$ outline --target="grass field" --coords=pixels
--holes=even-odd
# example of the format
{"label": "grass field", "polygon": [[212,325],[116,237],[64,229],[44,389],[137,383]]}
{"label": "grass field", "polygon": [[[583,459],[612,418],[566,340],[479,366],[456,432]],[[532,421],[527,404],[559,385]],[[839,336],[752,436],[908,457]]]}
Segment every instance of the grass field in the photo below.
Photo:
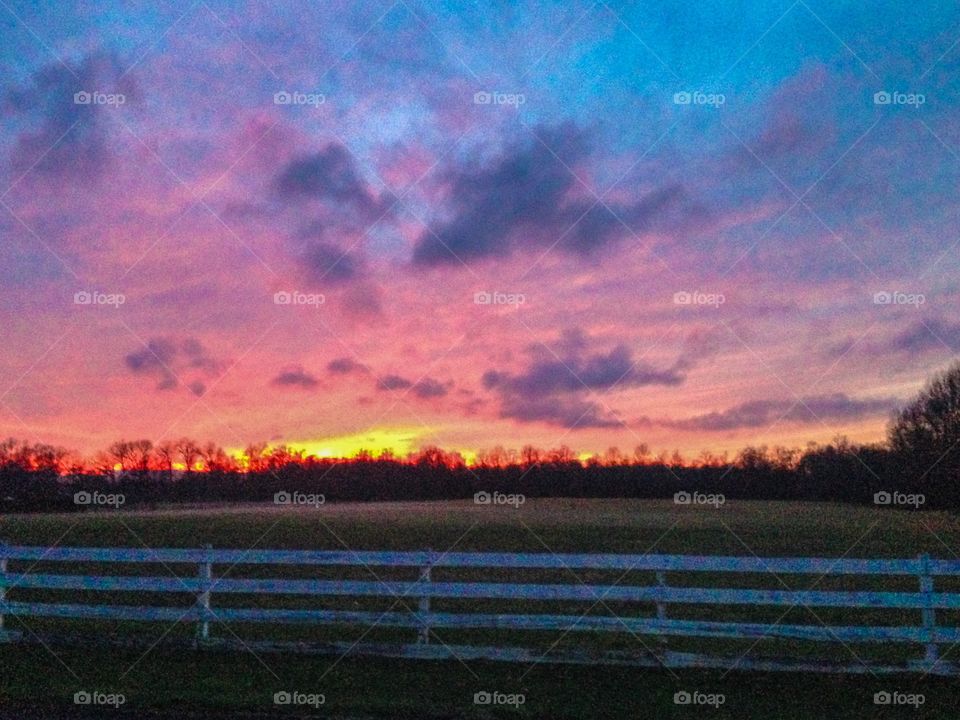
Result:
{"label": "grass field", "polygon": [[[189,708],[240,710],[267,715],[274,712],[273,693],[284,690],[323,694],[326,701],[316,714],[340,717],[482,718],[487,717],[712,717],[765,718],[960,717],[956,681],[906,676],[836,676],[510,664],[412,661],[174,650],[159,644],[155,649],[0,646],[0,704],[19,713],[38,703],[50,715],[83,689],[125,694],[128,708],[182,712]],[[472,502],[346,504],[307,509],[286,507],[182,508],[141,512],[4,517],[0,521],[0,538],[8,543],[69,546],[194,547],[209,543],[222,548],[403,549],[715,554],[781,556],[911,557],[923,552],[951,559],[960,545],[960,521],[952,515],[813,503],[729,502],[721,508],[678,506],[668,501],[533,499],[520,507],[475,506]],[[213,627],[214,635],[228,638],[331,639],[330,629],[296,628]],[[133,632],[149,641],[190,636],[191,627],[87,625],[83,630],[120,637]],[[641,649],[639,640],[630,636],[585,637],[560,638],[562,644],[590,643],[603,649]],[[879,708],[873,705],[874,692],[923,693],[923,707]],[[726,701],[717,708],[674,705],[674,692],[723,693]],[[63,622],[9,619],[9,629],[28,633],[82,629]],[[485,691],[524,695],[523,706],[475,706],[474,693]],[[461,632],[437,638],[448,643],[516,644],[515,638]],[[838,613],[797,608],[781,622],[813,623],[840,620]],[[560,571],[536,576],[552,582],[613,581],[615,577]],[[190,596],[124,597],[112,594],[112,602],[189,605]],[[728,609],[724,618],[776,621],[780,609]],[[897,659],[902,651],[916,658],[919,648],[857,648],[857,656]],[[504,607],[493,602],[451,600],[441,609],[495,611]],[[408,631],[375,630],[364,639],[411,640]],[[708,647],[736,657],[751,647],[726,641]],[[810,648],[762,643],[755,652],[807,652]],[[916,622],[915,618],[866,613],[863,622]],[[670,607],[671,616],[713,617],[707,609]],[[583,614],[591,604],[551,603],[551,610]],[[737,583],[779,588],[768,578],[742,576]],[[284,576],[321,577],[324,570],[291,569]],[[43,599],[79,602],[89,598],[45,592]],[[817,588],[846,587],[850,579],[826,578]],[[559,638],[545,634],[521,645],[548,646]],[[852,648],[830,647],[835,659],[851,661]],[[272,601],[276,607],[305,607],[301,598]],[[358,640],[363,629],[343,629],[337,639]],[[508,570],[482,575],[491,580],[517,579]],[[653,608],[612,608],[615,613],[649,614]],[[810,586],[811,578],[784,577],[792,587]],[[638,573],[619,582],[649,584],[650,578]],[[266,568],[243,568],[230,574],[253,577]],[[692,641],[669,641],[674,649],[696,649]],[[229,604],[239,606],[260,600],[236,595]],[[349,599],[338,607],[367,607]],[[26,591],[15,590],[16,599],[31,597]],[[717,584],[724,578],[697,578]],[[189,575],[191,567],[172,569]]]}

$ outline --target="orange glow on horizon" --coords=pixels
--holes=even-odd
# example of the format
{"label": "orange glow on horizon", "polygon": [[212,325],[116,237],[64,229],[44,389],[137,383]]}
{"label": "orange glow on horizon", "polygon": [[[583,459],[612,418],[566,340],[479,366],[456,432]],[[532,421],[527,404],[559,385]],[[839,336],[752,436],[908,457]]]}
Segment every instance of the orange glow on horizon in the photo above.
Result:
{"label": "orange glow on horizon", "polygon": [[[392,452],[397,458],[403,458],[409,453],[418,450],[424,443],[422,439],[430,430],[422,428],[375,428],[365,432],[310,440],[294,440],[267,446],[265,452],[269,452],[279,446],[285,446],[296,452],[302,452],[305,457],[314,457],[320,459],[349,459],[357,457],[361,452],[367,452],[376,457],[385,452]],[[243,449],[231,449],[230,454],[243,464],[247,464]]]}

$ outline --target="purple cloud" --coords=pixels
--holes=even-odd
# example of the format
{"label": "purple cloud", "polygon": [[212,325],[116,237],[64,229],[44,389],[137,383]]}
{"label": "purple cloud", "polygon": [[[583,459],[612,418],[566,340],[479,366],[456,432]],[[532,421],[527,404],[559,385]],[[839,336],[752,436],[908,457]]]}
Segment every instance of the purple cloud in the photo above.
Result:
{"label": "purple cloud", "polygon": [[641,232],[679,203],[684,194],[680,186],[674,185],[654,190],[632,203],[613,202],[597,203],[595,196],[584,192],[572,169],[589,158],[585,135],[570,124],[553,129],[541,128],[534,131],[538,138],[509,147],[500,158],[487,166],[456,169],[450,172],[447,180],[454,210],[452,219],[435,223],[420,236],[413,251],[414,265],[428,266],[502,255],[530,244],[553,244],[575,255],[586,255],[632,232]]}
{"label": "purple cloud", "polygon": [[892,343],[894,350],[909,353],[916,353],[941,350],[947,350],[955,352],[960,348],[960,323],[948,321],[942,318],[933,318],[926,320],[916,320],[894,337]]}
{"label": "purple cloud", "polygon": [[327,369],[330,373],[337,374],[346,374],[354,372],[369,372],[367,366],[348,357],[337,358],[328,363]]}
{"label": "purple cloud", "polygon": [[431,378],[424,378],[413,385],[413,394],[422,399],[432,399],[446,396],[452,383],[443,383]]}
{"label": "purple cloud", "polygon": [[206,385],[201,378],[216,376],[222,369],[223,363],[210,355],[197,338],[189,337],[179,341],[168,337],[156,337],[148,340],[145,346],[125,356],[124,363],[128,370],[135,375],[155,377],[157,390],[170,390],[176,388],[182,381],[193,394],[200,396],[206,391]]}
{"label": "purple cloud", "polygon": [[646,425],[652,424],[684,431],[704,431],[711,432],[768,427],[778,422],[801,424],[815,424],[821,421],[837,421],[852,420],[889,413],[898,403],[893,398],[870,399],[853,399],[842,392],[792,399],[762,400],[748,401],[719,412],[713,412],[678,420],[641,418],[640,423]]}
{"label": "purple cloud", "polygon": [[390,391],[399,390],[404,390],[409,388],[413,385],[412,381],[406,379],[398,375],[393,374],[389,374],[384,376],[377,381],[377,388],[380,390]]}
{"label": "purple cloud", "polygon": [[444,383],[429,377],[420,379],[416,383],[398,375],[390,374],[379,379],[377,383],[377,389],[390,391],[410,389],[413,395],[421,399],[433,399],[446,396],[453,382]]}
{"label": "purple cloud", "polygon": [[495,392],[501,400],[501,416],[526,422],[541,421],[565,427],[610,427],[623,424],[608,412],[602,412],[599,404],[584,397],[590,393],[605,393],[617,388],[635,387],[651,385],[676,386],[684,381],[683,371],[688,364],[679,360],[669,369],[657,369],[642,361],[634,361],[628,347],[621,343],[608,352],[589,353],[584,334],[576,331],[565,333],[557,347],[558,353],[534,358],[522,372],[516,374],[490,369],[481,377],[484,387]]}
{"label": "purple cloud", "polygon": [[28,86],[8,88],[3,103],[7,113],[26,118],[26,129],[17,136],[12,153],[11,164],[19,171],[31,170],[45,176],[66,179],[82,177],[88,180],[99,177],[113,162],[111,113],[126,112],[138,96],[137,86],[130,75],[123,76],[117,57],[104,53],[87,55],[72,71],[60,63],[52,63],[41,68],[32,75]]}
{"label": "purple cloud", "polygon": [[285,368],[273,379],[272,384],[284,387],[295,387],[303,389],[310,389],[318,386],[318,380],[304,369],[301,365],[290,365]]}
{"label": "purple cloud", "polygon": [[293,159],[281,170],[275,181],[275,188],[281,197],[289,201],[321,200],[348,207],[351,211],[365,217],[372,217],[383,211],[384,205],[374,194],[362,178],[349,151],[341,144],[331,144],[320,151]]}

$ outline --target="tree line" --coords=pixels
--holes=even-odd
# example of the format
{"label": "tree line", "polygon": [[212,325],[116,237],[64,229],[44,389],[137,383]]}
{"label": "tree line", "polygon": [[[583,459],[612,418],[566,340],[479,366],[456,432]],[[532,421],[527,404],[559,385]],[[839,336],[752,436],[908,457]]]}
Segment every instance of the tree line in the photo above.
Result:
{"label": "tree line", "polygon": [[96,498],[122,496],[125,507],[163,503],[268,501],[298,493],[335,501],[414,500],[470,498],[480,493],[518,494],[530,497],[619,498],[668,498],[684,492],[722,495],[726,499],[822,500],[960,509],[960,362],[931,380],[915,400],[898,412],[891,422],[886,443],[854,444],[841,437],[825,445],[811,444],[806,449],[747,447],[731,459],[706,453],[688,462],[677,453],[654,455],[642,444],[628,454],[616,448],[583,461],[568,447],[545,450],[528,445],[517,451],[499,448],[480,453],[469,465],[460,454],[429,446],[401,458],[388,451],[375,455],[362,451],[351,459],[320,459],[283,445],[251,444],[236,458],[214,443],[199,444],[187,438],[155,444],[148,440],[118,441],[88,461],[53,445],[6,440],[0,443],[0,512],[70,510],[97,504]]}

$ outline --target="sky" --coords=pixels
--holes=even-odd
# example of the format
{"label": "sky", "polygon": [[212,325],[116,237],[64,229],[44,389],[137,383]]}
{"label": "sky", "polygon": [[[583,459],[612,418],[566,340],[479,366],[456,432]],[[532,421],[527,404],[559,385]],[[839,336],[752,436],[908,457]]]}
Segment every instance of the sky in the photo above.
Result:
{"label": "sky", "polygon": [[120,438],[213,440],[232,449],[257,440],[294,444],[326,456],[389,447],[402,453],[428,444],[465,452],[529,444],[598,453],[611,446],[720,453],[753,444],[801,446],[843,435],[863,443],[882,440],[892,412],[957,355],[960,338],[957,220],[960,215],[960,6],[939,2],[840,3],[823,1],[584,3],[261,2],[4,2],[0,20],[0,433],[92,452]]}

